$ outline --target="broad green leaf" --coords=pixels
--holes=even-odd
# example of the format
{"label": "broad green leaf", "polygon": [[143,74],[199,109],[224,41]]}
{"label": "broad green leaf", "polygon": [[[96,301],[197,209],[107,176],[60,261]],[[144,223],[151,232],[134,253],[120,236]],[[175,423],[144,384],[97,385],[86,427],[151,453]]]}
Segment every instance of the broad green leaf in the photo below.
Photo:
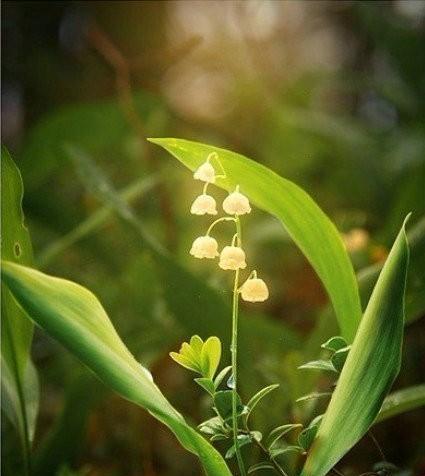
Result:
{"label": "broad green leaf", "polygon": [[306,428],[300,433],[298,437],[298,441],[300,445],[304,450],[304,451],[308,451],[312,444],[317,433],[319,428],[319,424],[315,425],[311,425],[307,428]]}
{"label": "broad green leaf", "polygon": [[170,352],[170,357],[176,362],[180,365],[189,370],[191,370],[195,372],[201,373],[201,371],[199,367],[196,362],[195,362],[188,357],[179,353],[174,352]]}
{"label": "broad green leaf", "polygon": [[414,386],[396,391],[387,396],[384,401],[381,409],[375,422],[380,422],[397,415],[409,411],[425,406],[425,384]]}
{"label": "broad green leaf", "polygon": [[[215,393],[214,398],[214,405],[218,413],[224,421],[232,417],[232,398],[233,390],[225,390],[223,391],[219,391]],[[243,405],[239,395],[237,397],[237,413],[238,415],[242,414],[245,410],[244,404]]]}
{"label": "broad green leaf", "polygon": [[335,369],[339,372],[341,372],[347,358],[348,354],[350,350],[350,346],[347,346],[336,351],[331,358],[332,365],[333,365]]}
{"label": "broad green leaf", "polygon": [[335,352],[345,347],[347,347],[347,343],[345,339],[339,336],[334,336],[329,339],[324,343],[320,346],[324,349],[328,350],[332,352]]}
{"label": "broad green leaf", "polygon": [[253,204],[279,218],[295,242],[310,262],[322,281],[332,301],[342,334],[351,343],[361,318],[361,309],[356,280],[353,268],[340,236],[334,225],[308,194],[292,182],[281,177],[262,165],[234,152],[203,144],[179,139],[165,138],[148,140],[163,147],[191,170],[195,170],[213,151],[217,154],[226,174],[226,178],[217,179],[217,185],[229,191],[234,190],[236,185],[240,185],[241,191],[249,197]]}
{"label": "broad green leaf", "polygon": [[222,420],[219,416],[215,416],[205,421],[198,425],[199,430],[204,433],[207,434],[213,435],[218,433],[222,433],[224,431],[223,428]]}
{"label": "broad green leaf", "polygon": [[214,396],[215,390],[214,382],[211,379],[207,378],[195,378],[194,381],[205,390],[212,396]]}
{"label": "broad green leaf", "polygon": [[[30,359],[30,350],[33,332],[33,326],[26,316],[21,308],[17,305],[10,292],[2,283],[1,314],[1,361],[2,377],[1,381],[2,399],[2,408],[17,430],[20,437],[24,454],[23,460],[29,460],[30,449],[34,434],[38,404],[38,382],[36,373]],[[1,169],[1,253],[3,258],[17,263],[26,264],[32,264],[32,248],[29,233],[24,223],[24,218],[22,210],[23,186],[20,173],[6,149],[2,147]]]}
{"label": "broad green leaf", "polygon": [[353,447],[372,425],[391,386],[394,379],[399,372],[404,321],[404,299],[408,259],[408,248],[404,224],[388,257],[371,297],[333,395],[303,469],[302,476],[323,476]]}
{"label": "broad green leaf", "polygon": [[183,342],[180,351],[181,354],[187,357],[191,360],[195,362],[198,362],[198,356],[197,354],[187,342]]}
{"label": "broad green leaf", "polygon": [[192,348],[195,352],[197,357],[197,360],[200,360],[203,343],[202,339],[197,335],[193,335],[190,340],[190,344]]}
{"label": "broad green leaf", "polygon": [[151,379],[147,369],[137,362],[120,339],[106,313],[96,297],[86,289],[72,282],[49,276],[38,271],[5,261],[2,265],[3,278],[16,299],[29,316],[48,333],[62,344],[88,367],[109,387],[125,398],[148,410],[152,415],[171,429],[184,448],[198,456],[207,474],[215,476],[230,475],[228,468],[221,456],[207,441],[185,422],[184,418],[175,410]]}
{"label": "broad green leaf", "polygon": [[220,362],[221,354],[221,343],[218,338],[213,336],[208,338],[204,343],[202,347],[201,354],[201,365],[203,372],[204,376],[211,379],[213,378]]}

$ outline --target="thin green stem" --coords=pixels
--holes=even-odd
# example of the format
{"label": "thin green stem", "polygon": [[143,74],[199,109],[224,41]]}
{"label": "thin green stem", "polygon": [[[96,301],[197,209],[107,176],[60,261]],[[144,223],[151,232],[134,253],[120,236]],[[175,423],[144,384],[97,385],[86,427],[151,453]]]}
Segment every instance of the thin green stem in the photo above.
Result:
{"label": "thin green stem", "polygon": [[232,321],[232,331],[231,354],[231,360],[233,381],[232,398],[232,424],[233,436],[235,451],[241,476],[246,476],[244,464],[240,450],[238,436],[237,395],[237,352],[238,330],[238,310],[239,296],[238,292],[239,284],[239,268],[235,272],[235,276],[233,292]]}
{"label": "thin green stem", "polygon": [[232,217],[221,217],[213,222],[209,227],[206,233],[207,237],[208,236],[214,227],[219,223],[225,221],[236,221],[236,219]]}
{"label": "thin green stem", "polygon": [[[238,396],[237,391],[238,387],[237,368],[237,357],[238,335],[238,324],[239,288],[239,268],[235,272],[233,292],[232,321],[232,327],[231,358],[233,380],[232,399],[232,422],[233,436],[235,451],[241,476],[246,476],[246,472],[239,445],[238,436],[238,427],[237,404]],[[241,246],[242,237],[240,220],[237,214],[234,219],[236,226],[237,234],[236,232],[238,246]]]}

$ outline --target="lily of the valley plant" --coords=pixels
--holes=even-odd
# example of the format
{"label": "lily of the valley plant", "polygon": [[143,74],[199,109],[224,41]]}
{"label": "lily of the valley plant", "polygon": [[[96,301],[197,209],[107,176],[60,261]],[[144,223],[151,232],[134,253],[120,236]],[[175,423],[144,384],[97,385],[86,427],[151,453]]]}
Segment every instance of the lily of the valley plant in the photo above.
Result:
{"label": "lily of the valley plant", "polygon": [[[229,386],[231,387],[231,423],[233,442],[233,447],[241,474],[245,476],[246,472],[240,449],[240,438],[245,436],[238,433],[238,364],[238,311],[239,295],[244,301],[255,302],[263,302],[270,296],[266,283],[261,279],[257,277],[257,271],[253,270],[240,287],[240,270],[247,268],[246,255],[242,245],[242,233],[240,217],[251,212],[251,207],[248,199],[240,190],[238,185],[235,190],[226,197],[222,204],[222,209],[228,215],[217,219],[209,227],[206,234],[195,239],[190,250],[191,255],[199,259],[212,259],[219,258],[218,266],[222,269],[228,271],[234,271],[233,300],[232,310],[231,373]],[[198,167],[194,173],[194,178],[204,182],[203,193],[196,198],[191,207],[191,213],[195,215],[217,215],[217,205],[213,196],[207,194],[208,185],[216,183],[216,172],[213,161],[221,170],[220,178],[225,178],[225,174],[217,155],[214,151],[207,158],[205,162]],[[198,336],[193,336],[190,345],[184,342],[179,354],[171,353],[171,357],[182,365],[202,374],[205,379],[209,377],[202,372],[202,351],[217,338],[211,338],[203,345]],[[217,224],[230,221],[236,229],[230,244],[223,247],[220,253],[218,242],[210,235]],[[215,388],[216,384],[202,380],[201,385]],[[187,360],[193,359],[191,366],[187,366]],[[212,379],[213,375],[208,378]]]}

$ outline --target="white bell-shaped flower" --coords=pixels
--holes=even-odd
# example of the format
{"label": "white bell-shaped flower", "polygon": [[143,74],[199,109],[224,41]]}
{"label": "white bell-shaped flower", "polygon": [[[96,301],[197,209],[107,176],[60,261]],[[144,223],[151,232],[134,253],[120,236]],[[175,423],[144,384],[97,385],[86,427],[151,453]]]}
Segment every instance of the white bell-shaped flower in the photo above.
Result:
{"label": "white bell-shaped flower", "polygon": [[241,294],[243,301],[254,302],[262,302],[269,298],[269,293],[268,288],[264,280],[255,277],[247,279],[240,289]]}
{"label": "white bell-shaped flower", "polygon": [[214,183],[215,181],[215,172],[214,168],[210,163],[208,160],[198,167],[198,168],[194,173],[194,178],[201,181],[209,183]]}
{"label": "white bell-shaped flower", "polygon": [[190,213],[197,215],[206,215],[204,214],[217,215],[216,203],[215,199],[211,196],[207,194],[200,194],[194,201],[191,207]]}
{"label": "white bell-shaped flower", "polygon": [[221,269],[228,270],[233,270],[242,269],[246,268],[246,263],[245,259],[246,259],[245,253],[242,248],[235,246],[225,246],[220,254],[220,258],[219,265]]}
{"label": "white bell-shaped flower", "polygon": [[209,236],[202,236],[195,239],[190,250],[190,254],[197,258],[201,259],[204,258],[213,259],[219,255],[218,250],[218,245],[217,241],[213,238]]}
{"label": "white bell-shaped flower", "polygon": [[241,215],[246,214],[251,212],[250,202],[246,196],[239,192],[239,186],[237,186],[235,191],[231,193],[227,196],[223,202],[223,209],[227,214],[232,215],[236,215],[234,214]]}

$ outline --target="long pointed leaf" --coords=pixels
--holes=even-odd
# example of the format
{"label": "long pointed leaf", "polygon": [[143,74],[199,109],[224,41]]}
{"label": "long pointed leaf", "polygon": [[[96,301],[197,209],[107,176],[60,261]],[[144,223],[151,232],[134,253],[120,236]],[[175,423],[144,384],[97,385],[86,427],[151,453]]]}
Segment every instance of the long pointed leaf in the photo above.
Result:
{"label": "long pointed leaf", "polygon": [[[2,398],[2,409],[15,426],[20,436],[24,453],[24,460],[29,458],[30,448],[34,433],[38,404],[38,385],[37,376],[29,356],[33,330],[33,326],[16,303],[8,289],[2,283],[1,357],[2,376],[1,380]],[[6,149],[3,148],[1,164],[1,250],[3,258],[22,264],[32,264],[32,248],[29,233],[24,224],[24,219],[21,205],[23,194],[23,185],[19,171]]]}
{"label": "long pointed leaf", "polygon": [[240,185],[242,192],[247,195],[255,205],[279,218],[289,233],[316,271],[327,291],[333,304],[343,336],[349,341],[353,339],[361,317],[361,306],[354,271],[340,236],[334,225],[308,194],[292,182],[283,178],[264,166],[234,152],[203,144],[180,139],[164,138],[162,139],[148,139],[154,143],[160,145],[190,169],[194,171],[213,152],[217,153],[226,174],[226,178],[217,180],[217,185],[229,191]]}
{"label": "long pointed leaf", "polygon": [[396,391],[390,394],[384,401],[376,422],[380,422],[403,413],[425,406],[425,384],[421,384]]}
{"label": "long pointed leaf", "polygon": [[185,422],[184,418],[175,410],[149,376],[149,372],[136,361],[119,337],[102,306],[94,295],[83,287],[69,281],[49,276],[33,269],[21,266],[5,261],[2,265],[2,275],[4,280],[16,299],[30,317],[49,334],[60,342],[89,368],[108,386],[125,398],[148,410],[151,414],[170,428],[184,447],[198,456],[207,474],[213,476],[230,476],[230,472],[221,456],[207,441]]}
{"label": "long pointed leaf", "polygon": [[346,362],[303,469],[301,476],[324,476],[359,440],[367,431],[377,416],[385,397],[399,370],[400,366],[404,319],[404,299],[408,259],[408,247],[405,230],[403,225],[377,282],[360,325]]}

